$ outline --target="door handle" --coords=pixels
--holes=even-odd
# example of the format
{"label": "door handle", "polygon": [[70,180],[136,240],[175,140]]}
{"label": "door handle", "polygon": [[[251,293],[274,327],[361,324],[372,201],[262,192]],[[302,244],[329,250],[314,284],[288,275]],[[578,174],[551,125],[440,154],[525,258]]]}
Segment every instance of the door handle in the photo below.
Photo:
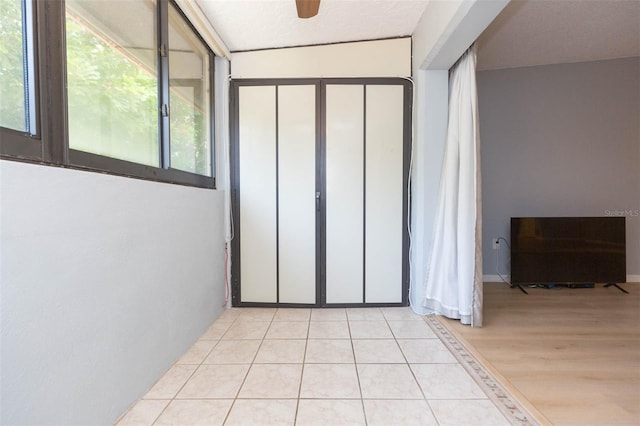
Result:
{"label": "door handle", "polygon": [[320,210],[320,192],[316,192],[315,196],[316,204],[316,211],[319,212]]}

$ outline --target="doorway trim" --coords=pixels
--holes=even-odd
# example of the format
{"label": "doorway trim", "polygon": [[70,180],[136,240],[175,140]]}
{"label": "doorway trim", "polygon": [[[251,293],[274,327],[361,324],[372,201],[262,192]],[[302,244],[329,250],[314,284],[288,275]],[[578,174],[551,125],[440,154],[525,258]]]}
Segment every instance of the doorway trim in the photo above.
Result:
{"label": "doorway trim", "polygon": [[[409,248],[410,242],[409,231],[410,217],[409,179],[412,144],[412,125],[413,87],[410,80],[402,78],[295,78],[291,79],[236,79],[231,81],[230,88],[230,139],[231,197],[233,232],[234,237],[231,242],[232,263],[231,272],[232,306],[245,307],[387,307],[407,306],[409,298]],[[365,106],[366,104],[366,86],[371,85],[394,85],[403,87],[403,104],[402,169],[403,173],[402,216],[402,264],[401,303],[365,303],[363,290],[363,303],[326,303],[326,204],[324,198],[326,191],[325,171],[326,167],[326,85],[363,85],[365,92]],[[241,277],[240,236],[242,231],[240,225],[239,124],[239,88],[245,86],[275,86],[277,103],[278,86],[300,85],[315,86],[316,130],[315,142],[316,192],[322,194],[316,219],[316,265],[315,278],[316,304],[298,303],[279,303],[278,279],[276,279],[276,302],[241,302]],[[366,290],[366,280],[363,279],[363,285]],[[276,201],[276,218],[278,206]],[[276,148],[278,142],[276,133]],[[366,113],[364,123],[366,127]]]}

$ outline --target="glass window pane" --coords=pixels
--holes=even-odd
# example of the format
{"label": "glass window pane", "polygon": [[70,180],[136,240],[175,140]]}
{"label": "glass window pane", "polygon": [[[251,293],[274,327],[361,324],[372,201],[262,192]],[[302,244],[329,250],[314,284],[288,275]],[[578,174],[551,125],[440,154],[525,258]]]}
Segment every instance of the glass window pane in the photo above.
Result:
{"label": "glass window pane", "polygon": [[158,77],[155,0],[126,0],[115,2],[87,0],[66,0],[67,93],[68,101],[69,148],[152,166],[159,166],[158,94]]}
{"label": "glass window pane", "polygon": [[26,101],[28,97],[25,91],[26,86],[25,59],[25,48],[26,44],[24,26],[23,0],[0,0],[0,126],[21,131],[27,131]]}
{"label": "glass window pane", "polygon": [[208,176],[212,174],[211,160],[210,85],[210,57],[207,49],[174,7],[170,4],[169,13],[169,75],[170,97],[170,137],[171,167],[182,170]]}

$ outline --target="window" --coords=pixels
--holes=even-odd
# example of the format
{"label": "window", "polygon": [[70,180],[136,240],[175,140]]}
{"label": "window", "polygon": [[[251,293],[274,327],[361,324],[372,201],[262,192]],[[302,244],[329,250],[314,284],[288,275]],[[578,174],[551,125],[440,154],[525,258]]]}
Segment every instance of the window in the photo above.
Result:
{"label": "window", "polygon": [[145,1],[121,1],[114,8],[114,3],[89,0],[66,0],[66,43],[68,122],[69,148],[152,166],[159,167],[158,80],[155,4]]}
{"label": "window", "polygon": [[205,46],[192,31],[188,24],[173,5],[169,7],[169,64],[171,155],[171,161],[172,167],[182,170],[207,175],[211,174],[211,150],[208,141],[211,137],[210,112],[210,78],[211,68],[210,57]]}
{"label": "window", "polygon": [[33,115],[35,109],[32,106],[34,102],[32,77],[33,73],[31,25],[31,3],[24,0],[1,0],[0,5],[0,126],[22,132],[29,133],[33,132],[35,121]]}
{"label": "window", "polygon": [[[0,156],[92,169],[129,176],[213,188],[215,184],[213,165],[213,54],[178,8],[169,0],[121,0],[117,2],[88,0],[43,1],[25,0],[0,0],[0,138]],[[41,126],[43,134],[37,136],[37,125]],[[32,48],[35,41],[41,42],[37,49]],[[42,110],[33,107],[37,99]],[[34,79],[36,73],[47,78]],[[37,89],[44,95],[40,101]]]}

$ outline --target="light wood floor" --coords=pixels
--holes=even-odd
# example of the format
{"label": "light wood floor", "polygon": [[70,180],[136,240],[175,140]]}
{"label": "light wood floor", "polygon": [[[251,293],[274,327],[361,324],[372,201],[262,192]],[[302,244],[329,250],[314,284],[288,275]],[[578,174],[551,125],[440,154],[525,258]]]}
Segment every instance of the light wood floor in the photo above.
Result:
{"label": "light wood floor", "polygon": [[458,321],[443,320],[472,352],[476,353],[505,379],[507,388],[511,386],[554,425],[640,425],[640,283],[623,285],[631,294],[624,294],[615,288],[574,289],[562,288],[549,289],[527,288],[528,296],[516,289],[510,289],[507,284],[486,283],[484,287],[484,328],[474,328],[461,325]]}

